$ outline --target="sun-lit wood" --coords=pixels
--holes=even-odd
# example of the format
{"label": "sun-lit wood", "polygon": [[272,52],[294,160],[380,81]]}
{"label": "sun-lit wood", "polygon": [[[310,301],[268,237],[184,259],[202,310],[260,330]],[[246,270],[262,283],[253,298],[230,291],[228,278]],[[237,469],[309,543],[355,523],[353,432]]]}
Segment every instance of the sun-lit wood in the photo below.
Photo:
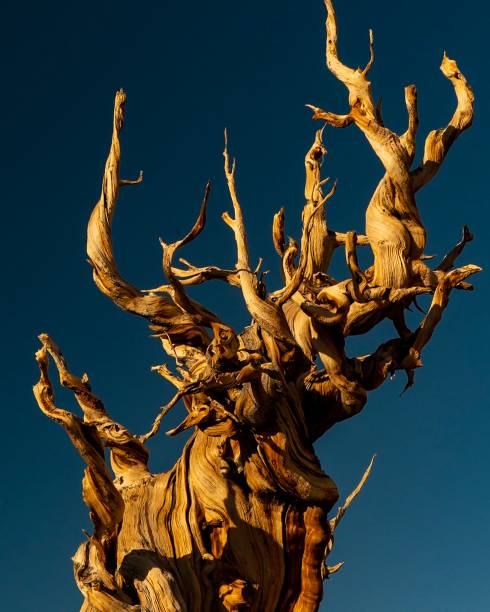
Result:
{"label": "sun-lit wood", "polygon": [[[372,460],[354,491],[329,519],[329,514],[338,500],[337,484],[320,466],[312,444],[335,424],[361,412],[369,394],[398,369],[407,372],[407,388],[414,383],[414,370],[422,365],[421,353],[440,321],[452,289],[472,289],[466,278],[480,270],[476,264],[455,268],[455,260],[473,237],[466,226],[461,239],[438,265],[430,267],[425,253],[426,233],[416,202],[416,193],[434,177],[454,140],[472,123],[473,93],[454,60],[443,57],[441,70],[456,92],[457,108],[448,125],[427,135],[421,166],[413,169],[418,121],[415,86],[405,88],[408,128],[400,136],[384,125],[379,104],[374,104],[368,74],[374,62],[373,35],[370,31],[370,59],[365,68],[350,69],[338,57],[336,15],[331,0],[326,0],[327,18],[326,64],[329,70],[348,89],[348,113],[339,116],[311,105],[315,118],[337,129],[355,125],[364,135],[386,170],[367,207],[365,235],[330,228],[324,205],[335,196],[336,183],[327,190],[320,173],[325,154],[323,128],[312,132],[312,144],[305,157],[305,200],[300,241],[285,238],[285,210],[274,215],[273,242],[280,259],[284,286],[270,290],[250,259],[238,187],[236,160],[231,159],[225,132],[224,169],[232,209],[221,216],[234,235],[237,259],[226,269],[175,261],[177,252],[203,232],[211,186],[207,184],[196,221],[186,236],[170,244],[161,241],[163,270],[167,284],[147,290],[137,288],[121,277],[113,254],[111,228],[120,188],[142,183],[143,175],[134,180],[120,179],[120,133],[123,127],[126,96],[121,90],[115,96],[112,142],[104,172],[101,196],[88,222],[87,251],[96,286],[123,310],[146,318],[176,369],[161,364],[153,369],[174,385],[176,391],[152,422],[140,424],[144,433],[136,435],[111,419],[100,399],[93,393],[87,375],[72,374],[59,348],[46,333],[39,336],[41,347],[36,355],[41,377],[33,390],[41,411],[63,427],[86,464],[83,480],[83,496],[94,527],[74,556],[75,580],[84,597],[84,612],[253,610],[309,612],[319,609],[325,579],[339,571],[343,563],[327,566],[337,526],[372,470]],[[235,287],[252,320],[240,333],[188,295],[188,287],[217,279]],[[194,429],[173,469],[162,474],[149,471],[146,440],[160,433],[167,413],[182,400],[188,416],[166,435]],[[393,323],[393,337],[364,357],[345,354],[345,337],[366,332],[388,317]],[[57,407],[48,369],[50,358],[58,371],[60,384],[73,392],[81,410],[81,417]],[[432,303],[416,329],[408,329],[403,314],[419,294],[431,294]],[[328,274],[333,256],[345,256],[350,276],[338,281]],[[356,248],[372,249],[373,265],[361,270]]]}

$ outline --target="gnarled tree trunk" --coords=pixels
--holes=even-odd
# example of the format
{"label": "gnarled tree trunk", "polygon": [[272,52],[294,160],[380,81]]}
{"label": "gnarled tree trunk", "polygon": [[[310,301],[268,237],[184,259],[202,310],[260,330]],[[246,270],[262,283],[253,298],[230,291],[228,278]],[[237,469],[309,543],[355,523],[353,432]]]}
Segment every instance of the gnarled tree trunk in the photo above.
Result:
{"label": "gnarled tree trunk", "polygon": [[[415,86],[406,87],[408,129],[402,136],[383,125],[380,108],[374,104],[367,75],[374,58],[371,32],[371,58],[365,69],[350,69],[338,59],[336,18],[332,2],[327,0],[327,67],[349,90],[349,112],[341,117],[312,106],[315,118],[335,127],[358,126],[386,169],[366,211],[366,236],[334,231],[328,226],[324,205],[335,193],[335,185],[325,196],[320,172],[325,150],[320,129],[306,155],[305,201],[301,242],[285,241],[283,210],[274,217],[272,240],[281,259],[284,287],[271,293],[250,263],[244,223],[235,182],[235,162],[230,161],[225,133],[225,173],[234,212],[222,216],[235,235],[237,258],[233,268],[197,267],[181,259],[185,267],[174,266],[175,253],[203,231],[210,185],[206,187],[199,215],[190,232],[180,241],[163,245],[163,269],[169,284],[146,291],[134,287],[119,275],[112,249],[111,226],[120,187],[142,182],[120,179],[120,135],[124,119],[125,93],[116,92],[112,142],[104,173],[102,193],[89,221],[87,249],[97,287],[122,309],[146,318],[177,367],[174,371],[163,364],[155,369],[176,387],[175,395],[158,415],[148,433],[139,437],[111,419],[99,398],[92,392],[87,375],[74,376],[53,340],[43,333],[37,357],[41,377],[33,390],[41,410],[65,429],[86,464],[82,492],[93,522],[93,532],[74,555],[75,578],[84,598],[84,612],[144,611],[289,610],[308,612],[319,609],[325,578],[340,568],[326,565],[336,526],[370,473],[372,461],[360,483],[332,519],[327,516],[339,498],[334,480],[322,470],[312,444],[335,424],[362,411],[369,391],[379,386],[394,370],[406,370],[410,387],[415,369],[421,365],[421,352],[438,324],[452,289],[472,289],[466,278],[480,269],[473,264],[454,269],[455,260],[472,237],[469,230],[435,269],[423,261],[426,235],[414,195],[433,178],[455,138],[472,123],[473,101],[472,91],[454,61],[444,57],[441,69],[456,90],[457,108],[448,126],[428,134],[422,165],[412,171],[417,123]],[[195,429],[173,469],[160,475],[149,472],[146,440],[158,433],[164,415],[182,399],[189,415],[168,436],[190,428]],[[252,323],[239,334],[202,305],[189,298],[185,288],[212,280],[230,283],[240,291]],[[367,356],[349,358],[344,349],[346,335],[366,332],[385,318],[394,320],[394,336]],[[72,390],[83,412],[81,417],[57,407],[47,369],[50,355],[58,371],[61,385]],[[415,331],[406,326],[403,312],[420,293],[432,293],[432,304]],[[344,250],[351,277],[338,282],[327,273],[336,248]],[[371,246],[374,266],[361,271],[356,258],[357,244]],[[105,462],[104,448],[110,448],[110,466]]]}

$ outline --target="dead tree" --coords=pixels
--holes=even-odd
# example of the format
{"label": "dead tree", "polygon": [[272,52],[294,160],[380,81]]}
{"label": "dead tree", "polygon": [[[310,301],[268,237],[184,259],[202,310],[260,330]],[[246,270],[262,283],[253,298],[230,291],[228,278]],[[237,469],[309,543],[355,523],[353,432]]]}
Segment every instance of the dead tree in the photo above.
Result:
{"label": "dead tree", "polygon": [[[226,269],[175,262],[176,253],[204,230],[210,185],[206,186],[198,217],[187,235],[174,243],[162,243],[162,263],[167,285],[141,291],[120,276],[112,250],[111,227],[120,188],[143,181],[120,179],[120,135],[124,119],[125,93],[118,91],[115,98],[112,143],[105,167],[101,195],[88,224],[87,250],[96,286],[123,310],[146,318],[176,368],[161,365],[154,369],[175,386],[175,393],[144,435],[135,435],[110,417],[86,377],[72,374],[58,347],[45,333],[39,336],[42,345],[36,356],[41,374],[33,392],[42,411],[64,428],[86,465],[82,494],[93,523],[93,532],[74,555],[75,578],[84,597],[83,612],[152,611],[278,610],[315,611],[322,600],[324,579],[340,568],[326,565],[337,524],[370,473],[371,464],[357,488],[329,519],[339,496],[335,482],[321,468],[312,443],[336,424],[361,412],[371,391],[397,370],[407,371],[407,386],[413,384],[414,370],[421,366],[421,353],[439,322],[453,289],[471,290],[467,277],[481,270],[473,264],[455,268],[455,261],[472,235],[465,226],[461,240],[436,267],[430,267],[424,254],[426,232],[416,202],[416,194],[435,176],[454,140],[472,123],[473,93],[455,62],[444,55],[441,70],[456,91],[456,109],[448,125],[426,136],[422,165],[412,170],[418,121],[415,86],[405,88],[408,128],[400,136],[385,126],[367,77],[374,60],[373,37],[370,32],[370,59],[364,69],[347,67],[338,57],[336,16],[331,0],[326,0],[327,22],[326,66],[348,89],[348,112],[342,116],[313,107],[314,117],[336,128],[355,125],[364,135],[386,170],[366,210],[366,236],[334,231],[328,224],[324,206],[335,194],[335,185],[326,194],[320,172],[325,152],[320,129],[305,159],[305,201],[300,242],[285,238],[283,209],[273,217],[273,241],[280,259],[284,286],[271,292],[251,262],[236,181],[236,163],[230,159],[225,133],[224,168],[233,210],[222,214],[236,241],[236,262]],[[239,333],[188,295],[188,287],[216,280],[236,286],[251,317],[251,324]],[[188,416],[166,435],[194,429],[174,467],[168,473],[150,473],[145,442],[158,433],[165,416],[181,400]],[[352,357],[345,353],[345,337],[364,333],[387,317],[394,322],[393,337],[366,356]],[[58,372],[61,385],[73,391],[81,409],[81,417],[57,407],[47,369],[50,356]],[[407,327],[403,313],[421,293],[432,294],[431,306],[414,331]],[[336,249],[345,254],[350,278],[338,281],[327,273]],[[370,246],[374,257],[372,266],[362,271],[356,258],[357,245]],[[105,462],[105,448],[110,450],[110,466]]]}

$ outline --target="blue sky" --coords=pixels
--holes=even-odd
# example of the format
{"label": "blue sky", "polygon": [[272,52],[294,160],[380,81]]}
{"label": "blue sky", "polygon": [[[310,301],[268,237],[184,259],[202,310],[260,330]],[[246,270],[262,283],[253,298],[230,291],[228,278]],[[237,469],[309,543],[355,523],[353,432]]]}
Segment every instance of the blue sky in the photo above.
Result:
{"label": "blue sky", "polygon": [[[193,262],[229,265],[236,261],[231,233],[220,220],[220,213],[230,207],[225,189],[221,157],[223,127],[229,127],[231,152],[238,157],[238,184],[254,258],[263,256],[273,284],[278,282],[278,262],[270,243],[272,214],[285,205],[288,234],[298,236],[303,194],[303,159],[317,128],[303,104],[312,103],[337,112],[346,111],[346,92],[324,68],[324,14],[322,1],[174,2],[123,2],[7,4],[2,18],[2,117],[3,273],[2,360],[3,450],[4,456],[0,562],[8,583],[1,596],[7,610],[65,612],[78,609],[81,599],[73,581],[70,558],[90,524],[81,497],[82,463],[62,430],[39,413],[30,389],[38,376],[33,358],[39,332],[47,332],[60,344],[73,370],[90,374],[93,386],[113,416],[138,433],[145,431],[171,391],[149,368],[166,360],[157,341],[150,338],[145,323],[118,310],[94,287],[85,257],[85,225],[99,193],[101,173],[109,144],[114,91],[122,86],[128,92],[127,116],[123,142],[123,171],[130,178],[145,170],[144,185],[123,192],[114,228],[116,253],[123,275],[141,288],[162,284],[160,236],[171,241],[189,229],[207,179],[214,181],[207,230],[184,254]],[[324,609],[334,612],[475,612],[488,610],[489,488],[488,314],[489,290],[485,272],[475,278],[475,293],[455,292],[439,329],[424,353],[424,368],[416,373],[416,386],[400,398],[404,380],[400,375],[372,394],[363,414],[335,428],[316,445],[324,469],[336,480],[344,497],[355,486],[374,451],[379,454],[372,477],[339,528],[332,561],[346,561],[345,567],[326,584]],[[456,142],[437,178],[417,198],[429,236],[427,252],[441,255],[458,240],[463,222],[477,235],[459,260],[488,267],[488,123],[484,104],[490,97],[483,47],[488,37],[488,6],[478,1],[467,14],[455,0],[368,3],[354,0],[347,5],[338,1],[340,49],[344,62],[362,66],[368,58],[367,28],[375,29],[376,62],[371,74],[375,94],[383,97],[385,123],[397,132],[406,129],[402,87],[413,82],[418,86],[420,119],[419,149],[428,130],[445,125],[453,111],[453,91],[438,69],[444,48],[455,59],[474,87],[477,102],[474,126]],[[333,229],[363,231],[365,206],[383,171],[358,130],[343,130],[327,129],[325,174],[339,179],[338,190],[327,211]],[[237,328],[248,321],[237,292],[213,283],[194,294]],[[150,442],[154,471],[171,467],[184,440],[160,436]],[[365,337],[348,341],[351,354],[367,353],[393,334],[388,324]],[[59,391],[58,404],[73,408],[72,397]],[[332,270],[344,275],[340,253]],[[182,416],[177,409],[168,424]]]}

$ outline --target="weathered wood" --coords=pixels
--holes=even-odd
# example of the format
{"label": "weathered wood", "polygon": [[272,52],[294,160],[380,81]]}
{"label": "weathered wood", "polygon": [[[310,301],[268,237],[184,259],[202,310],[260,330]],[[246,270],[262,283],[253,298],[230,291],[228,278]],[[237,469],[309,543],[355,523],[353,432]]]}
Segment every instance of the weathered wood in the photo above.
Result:
{"label": "weathered wood", "polygon": [[[322,130],[317,131],[306,157],[302,239],[286,241],[284,209],[273,217],[273,243],[281,261],[284,286],[271,292],[250,262],[244,219],[238,193],[235,161],[231,162],[225,132],[224,169],[234,214],[222,213],[235,237],[236,264],[225,270],[212,265],[199,267],[180,259],[185,268],[174,266],[174,255],[205,228],[209,183],[196,221],[185,238],[169,244],[162,241],[164,271],[168,284],[148,290],[139,289],[121,277],[113,254],[111,229],[120,187],[142,182],[120,179],[120,141],[126,96],[121,90],[115,96],[112,141],[104,172],[101,195],[88,223],[87,250],[96,286],[120,308],[146,318],[167,355],[177,363],[175,371],[164,364],[153,368],[176,387],[176,393],[151,423],[141,425],[148,432],[137,436],[112,419],[91,389],[87,376],[72,375],[59,348],[47,334],[40,334],[41,347],[36,356],[41,376],[33,391],[43,413],[63,427],[86,464],[82,493],[93,523],[93,532],[74,555],[75,580],[84,597],[82,611],[196,611],[237,610],[314,612],[323,597],[323,580],[340,570],[342,562],[330,568],[325,562],[333,546],[335,529],[372,470],[372,461],[358,486],[329,521],[328,515],[339,498],[336,484],[321,468],[312,443],[337,423],[362,411],[369,393],[397,370],[407,371],[407,388],[414,383],[414,370],[422,365],[421,354],[439,323],[453,289],[472,289],[466,278],[481,269],[473,264],[454,269],[455,261],[473,236],[465,225],[462,238],[437,267],[430,268],[424,253],[426,234],[415,200],[415,194],[435,176],[454,140],[472,123],[473,94],[455,62],[444,56],[441,69],[456,90],[457,108],[447,127],[429,133],[421,166],[412,171],[418,122],[415,86],[405,88],[408,128],[400,136],[383,125],[380,105],[374,104],[367,76],[374,62],[373,35],[370,31],[370,60],[364,69],[351,69],[338,58],[336,14],[331,0],[327,0],[327,67],[348,89],[349,113],[339,116],[312,106],[314,117],[336,128],[354,125],[361,130],[386,170],[366,210],[366,236],[329,228],[324,204],[335,195],[336,184],[324,195],[321,169],[326,153]],[[239,290],[253,323],[240,333],[185,293],[188,286],[221,279]],[[149,471],[146,441],[159,432],[166,414],[181,400],[187,409],[187,417],[166,435],[176,435],[189,428],[195,429],[173,469],[157,475]],[[366,332],[385,318],[392,319],[397,334],[366,356],[347,356],[344,337]],[[57,407],[48,371],[49,357],[57,368],[61,385],[73,392],[82,412],[81,417]],[[413,332],[406,326],[403,313],[420,293],[432,293],[431,307]],[[348,265],[349,277],[340,281],[329,276],[329,264],[340,246]],[[357,245],[371,246],[374,264],[364,271],[358,264]],[[105,448],[109,449],[110,465],[106,463]]]}

